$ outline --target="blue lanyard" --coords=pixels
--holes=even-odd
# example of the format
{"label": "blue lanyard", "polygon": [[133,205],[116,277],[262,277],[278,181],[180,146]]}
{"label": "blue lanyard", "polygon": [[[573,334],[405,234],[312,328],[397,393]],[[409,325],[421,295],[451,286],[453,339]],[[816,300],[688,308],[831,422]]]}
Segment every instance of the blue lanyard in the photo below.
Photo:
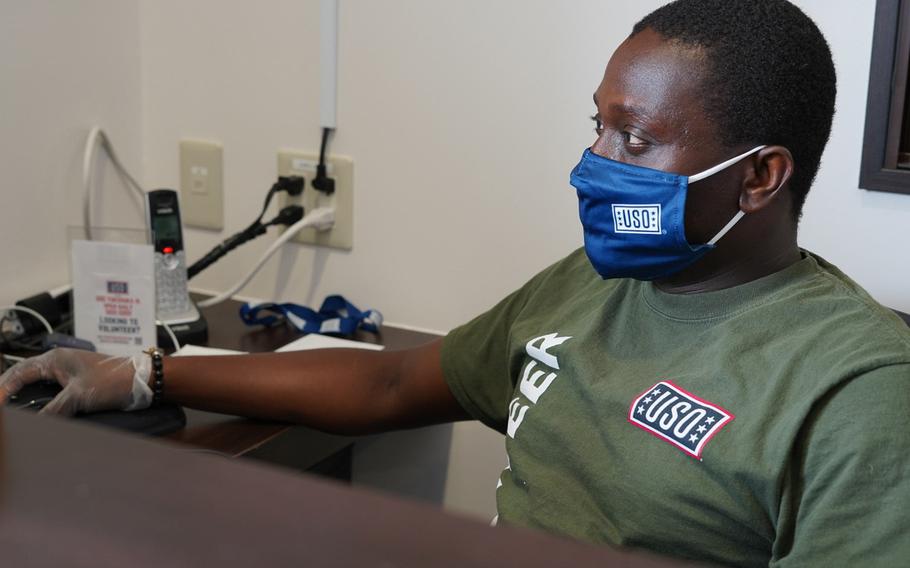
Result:
{"label": "blue lanyard", "polygon": [[369,332],[378,333],[383,321],[381,313],[375,310],[361,311],[339,294],[326,297],[318,312],[307,307],[291,303],[278,303],[244,304],[240,309],[241,319],[248,325],[259,325],[270,326],[284,320],[302,333],[311,333],[351,335],[359,328]]}

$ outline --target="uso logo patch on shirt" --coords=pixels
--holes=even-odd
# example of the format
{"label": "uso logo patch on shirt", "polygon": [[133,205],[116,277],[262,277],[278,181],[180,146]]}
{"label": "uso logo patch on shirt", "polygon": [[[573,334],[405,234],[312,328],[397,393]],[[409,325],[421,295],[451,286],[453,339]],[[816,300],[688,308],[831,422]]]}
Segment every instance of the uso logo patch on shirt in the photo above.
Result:
{"label": "uso logo patch on shirt", "polygon": [[735,417],[732,414],[716,405],[701,399],[668,381],[661,381],[635,399],[631,404],[628,418],[631,423],[672,444],[688,454],[700,460],[702,451],[710,439]]}

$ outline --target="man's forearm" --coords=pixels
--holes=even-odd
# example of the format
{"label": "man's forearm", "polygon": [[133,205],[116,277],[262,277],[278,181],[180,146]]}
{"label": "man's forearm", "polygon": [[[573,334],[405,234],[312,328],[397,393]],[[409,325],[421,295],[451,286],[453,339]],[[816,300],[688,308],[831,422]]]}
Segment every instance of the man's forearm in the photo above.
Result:
{"label": "man's forearm", "polygon": [[164,363],[165,397],[182,405],[205,410],[299,423],[335,433],[359,434],[461,419],[467,417],[455,401],[441,377],[438,341],[423,347],[405,351],[378,352],[355,349],[335,349],[233,356],[167,358]]}

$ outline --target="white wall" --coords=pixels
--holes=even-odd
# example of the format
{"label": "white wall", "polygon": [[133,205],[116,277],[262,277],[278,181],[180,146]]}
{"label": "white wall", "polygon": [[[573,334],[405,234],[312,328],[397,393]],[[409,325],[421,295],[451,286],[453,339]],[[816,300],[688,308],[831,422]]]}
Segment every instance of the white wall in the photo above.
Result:
{"label": "white wall", "polygon": [[[427,2],[419,0],[374,2],[350,0],[341,2],[338,132],[331,149],[355,159],[355,243],[352,253],[325,252],[302,246],[285,255],[282,271],[271,265],[245,292],[250,295],[317,302],[329,292],[348,293],[356,303],[380,308],[388,320],[445,331],[486,307],[580,242],[568,172],[591,137],[589,101],[607,56],[621,33],[602,33],[603,25],[590,19],[602,2],[579,2],[571,15],[556,2]],[[283,146],[315,150],[319,140],[317,80],[318,3],[276,0],[265,4],[203,0],[188,3],[170,0],[142,3],[147,177],[159,186],[177,183],[177,139],[184,136],[218,139],[225,144],[226,226],[235,230],[248,223],[275,175],[276,151]],[[248,246],[200,276],[196,285],[217,289],[232,283],[267,244],[266,240]],[[189,250],[203,251],[223,236],[206,231],[188,231]],[[623,30],[633,18],[611,10],[613,20],[623,17]]]}
{"label": "white wall", "polygon": [[[256,279],[244,293],[316,304],[327,293],[342,292],[361,305],[382,309],[389,321],[445,331],[484,309],[581,242],[568,172],[591,139],[590,98],[610,54],[635,21],[662,1],[465,0],[458,2],[415,0],[341,0],[338,132],[331,149],[355,160],[355,245],[351,253],[327,252],[294,245]],[[29,266],[0,287],[7,301],[65,278],[62,222],[78,222],[79,170],[82,140],[90,124],[101,122],[109,129],[126,160],[152,187],[177,186],[177,142],[181,137],[210,138],[224,143],[226,233],[188,230],[188,249],[192,258],[251,220],[274,176],[277,148],[316,149],[318,141],[317,0],[271,0],[255,3],[236,0],[55,1],[0,1],[0,65],[4,88],[0,90],[0,151],[4,174],[4,233],[8,238],[44,227],[37,238],[0,251],[4,266]],[[902,250],[910,235],[910,197],[857,190],[874,2],[798,0],[828,35],[839,70],[840,90],[835,128],[818,182],[809,199],[801,232],[802,243],[845,269],[884,303],[910,312],[910,260]],[[458,425],[452,444],[446,504],[482,515],[493,514],[493,486],[504,461],[501,439],[476,425]],[[197,285],[215,290],[229,286],[269,243],[267,237],[244,247],[200,276]],[[130,219],[134,212],[117,187],[105,192],[104,219]],[[66,212],[47,204],[64,203]]]}
{"label": "white wall", "polygon": [[801,244],[832,261],[862,285],[880,302],[910,313],[910,253],[906,250],[910,239],[910,196],[858,190],[858,185],[863,138],[870,59],[874,22],[874,2],[802,0],[797,2],[819,25],[831,44],[838,75],[837,111],[831,138],[816,182],[808,197],[800,232]]}
{"label": "white wall", "polygon": [[[82,225],[82,197],[81,170],[83,142],[93,124],[102,124],[117,144],[122,158],[132,169],[141,175],[141,101],[138,2],[134,0],[83,0],[76,2],[60,0],[0,0],[0,207],[2,218],[0,255],[3,277],[0,287],[0,306],[69,281],[69,254],[67,225]],[[99,190],[106,198],[97,208],[96,220],[100,225],[141,226],[140,211],[105,160],[99,160]]]}

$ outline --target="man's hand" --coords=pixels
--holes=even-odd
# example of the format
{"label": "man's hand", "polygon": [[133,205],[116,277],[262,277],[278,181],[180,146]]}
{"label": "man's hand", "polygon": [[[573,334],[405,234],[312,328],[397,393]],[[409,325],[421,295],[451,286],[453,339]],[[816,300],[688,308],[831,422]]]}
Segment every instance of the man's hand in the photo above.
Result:
{"label": "man's hand", "polygon": [[108,356],[86,351],[58,348],[39,356],[28,359],[16,365],[0,376],[0,404],[4,404],[8,397],[16,393],[26,385],[43,379],[56,380],[64,389],[40,411],[52,414],[72,415],[76,413],[128,408],[133,402],[133,378],[136,371],[130,358]]}

